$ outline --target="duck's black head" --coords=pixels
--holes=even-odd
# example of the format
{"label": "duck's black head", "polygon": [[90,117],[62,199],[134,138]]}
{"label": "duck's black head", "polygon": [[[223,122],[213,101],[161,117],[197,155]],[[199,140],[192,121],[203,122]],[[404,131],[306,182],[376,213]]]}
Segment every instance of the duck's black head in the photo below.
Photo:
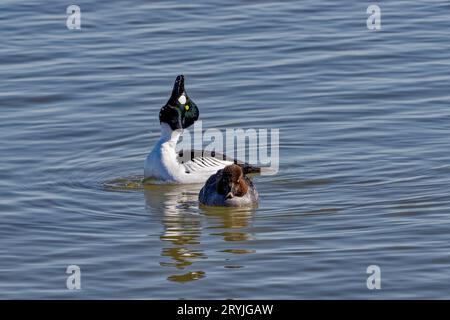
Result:
{"label": "duck's black head", "polygon": [[176,79],[171,96],[165,105],[161,108],[159,116],[160,121],[168,124],[172,130],[189,128],[199,117],[199,110],[195,103],[190,99],[185,90],[184,83],[184,75],[179,75]]}

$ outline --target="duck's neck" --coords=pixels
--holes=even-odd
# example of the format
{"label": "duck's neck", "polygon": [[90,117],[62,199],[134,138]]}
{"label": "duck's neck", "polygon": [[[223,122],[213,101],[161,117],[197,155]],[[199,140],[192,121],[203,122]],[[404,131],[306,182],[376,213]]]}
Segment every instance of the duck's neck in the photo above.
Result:
{"label": "duck's neck", "polygon": [[177,159],[176,146],[177,143],[182,131],[181,129],[177,130],[172,130],[169,125],[165,123],[161,123],[161,135],[159,140],[157,144],[154,149],[160,161],[164,168],[167,172],[169,179],[173,179],[175,175],[177,175],[181,169],[180,164]]}
{"label": "duck's neck", "polygon": [[169,125],[165,123],[161,123],[161,134],[160,138],[158,142],[158,145],[163,145],[173,147],[174,151],[178,140],[182,133],[181,129],[176,130],[172,130]]}

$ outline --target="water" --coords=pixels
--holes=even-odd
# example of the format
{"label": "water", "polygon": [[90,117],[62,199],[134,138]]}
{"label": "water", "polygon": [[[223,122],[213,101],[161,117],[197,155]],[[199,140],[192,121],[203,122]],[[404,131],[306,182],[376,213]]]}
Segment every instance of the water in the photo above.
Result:
{"label": "water", "polygon": [[[450,199],[450,114],[449,103],[450,39],[447,1],[391,1],[382,3],[382,31],[370,32],[366,26],[368,1],[263,1],[247,2],[197,1],[191,4],[172,1],[76,1],[82,12],[82,31],[71,31],[66,28],[65,4],[58,1],[4,1],[0,5],[0,107],[0,298],[277,298],[284,299],[337,298],[450,298]],[[240,211],[200,208],[197,202],[198,186],[141,186],[144,158],[159,136],[158,111],[168,98],[176,74],[186,74],[188,92],[200,108],[204,128],[280,128],[280,171],[278,175],[254,178],[261,200],[259,208]],[[66,290],[66,267],[72,264],[80,266],[82,291]],[[368,290],[366,268],[374,264],[381,267],[382,290]]]}

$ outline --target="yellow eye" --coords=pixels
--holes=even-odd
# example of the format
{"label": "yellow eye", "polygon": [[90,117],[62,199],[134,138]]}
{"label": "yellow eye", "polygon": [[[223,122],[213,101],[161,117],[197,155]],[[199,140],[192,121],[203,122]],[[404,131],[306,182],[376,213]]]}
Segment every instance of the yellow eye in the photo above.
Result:
{"label": "yellow eye", "polygon": [[186,104],[185,106],[185,110],[188,111],[190,107],[188,107],[190,106]]}

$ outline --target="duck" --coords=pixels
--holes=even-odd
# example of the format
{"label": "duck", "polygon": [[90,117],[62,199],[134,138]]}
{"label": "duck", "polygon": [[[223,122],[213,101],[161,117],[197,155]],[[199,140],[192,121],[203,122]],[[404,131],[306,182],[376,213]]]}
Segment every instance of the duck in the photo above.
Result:
{"label": "duck", "polygon": [[[166,104],[161,108],[159,113],[160,129],[161,130],[160,137],[146,158],[144,166],[144,181],[153,180],[157,182],[179,184],[199,184],[203,183],[213,174],[229,165],[234,164],[241,166],[247,172],[260,172],[261,169],[238,161],[230,159],[223,155],[212,153],[205,156],[204,151],[190,150],[177,152],[176,145],[182,134],[183,130],[188,128],[194,124],[199,118],[199,109],[193,100],[190,98],[185,89],[185,79],[184,75],[178,75],[174,84],[171,95]],[[190,155],[188,159],[186,162],[186,155]]]}
{"label": "duck", "polygon": [[242,207],[247,206],[257,206],[259,197],[258,193],[250,178],[245,175],[241,166],[234,164],[230,164],[219,170],[208,179],[202,189],[200,190],[198,199],[200,204],[208,206]]}

